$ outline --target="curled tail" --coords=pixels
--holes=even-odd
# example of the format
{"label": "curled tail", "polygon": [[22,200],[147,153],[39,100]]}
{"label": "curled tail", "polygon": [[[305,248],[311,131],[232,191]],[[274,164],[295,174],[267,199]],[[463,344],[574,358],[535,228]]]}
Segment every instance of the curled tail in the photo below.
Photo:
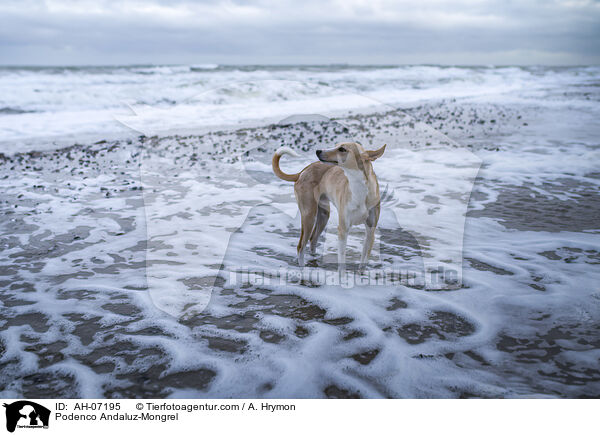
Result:
{"label": "curled tail", "polygon": [[283,180],[288,181],[294,182],[298,180],[300,173],[292,174],[287,174],[281,171],[279,164],[280,159],[283,154],[288,154],[295,157],[299,157],[299,155],[289,147],[280,147],[274,154],[272,160],[272,167],[274,172],[276,176]]}

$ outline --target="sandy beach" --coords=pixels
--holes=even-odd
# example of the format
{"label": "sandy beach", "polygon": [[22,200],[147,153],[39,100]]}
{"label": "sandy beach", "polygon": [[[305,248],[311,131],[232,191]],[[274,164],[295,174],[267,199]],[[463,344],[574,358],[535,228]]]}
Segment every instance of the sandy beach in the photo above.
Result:
{"label": "sandy beach", "polygon": [[[151,122],[119,139],[95,137],[52,148],[48,139],[36,150],[34,137],[0,156],[0,304],[0,397],[36,397],[319,398],[600,397],[600,313],[600,209],[599,74],[591,72],[587,83],[544,85],[520,99],[508,91],[492,95],[460,97],[449,92],[441,97],[346,111],[284,110],[278,121],[225,128],[202,127],[202,133],[152,133]],[[283,144],[296,149],[302,157],[281,160],[286,172],[298,170],[314,159],[314,150],[350,139],[374,149],[387,142],[386,154],[374,164],[384,195],[376,245],[369,267],[372,274],[400,277],[394,282],[341,285],[302,274],[294,257],[300,224],[291,184],[275,178],[270,167],[272,152]],[[317,256],[308,260],[308,272],[334,271],[336,217],[331,218]],[[362,232],[357,228],[349,238],[349,262],[357,262]],[[2,113],[0,125],[8,125],[14,113]]]}

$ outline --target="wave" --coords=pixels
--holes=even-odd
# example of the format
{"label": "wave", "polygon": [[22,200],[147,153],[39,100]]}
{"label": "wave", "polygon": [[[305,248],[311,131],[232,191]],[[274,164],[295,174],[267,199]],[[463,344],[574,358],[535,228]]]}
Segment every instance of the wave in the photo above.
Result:
{"label": "wave", "polygon": [[196,64],[190,66],[190,70],[193,71],[215,70],[219,68],[219,64]]}
{"label": "wave", "polygon": [[27,113],[31,113],[34,111],[24,110],[23,110],[19,108],[7,107],[3,107],[1,108],[0,109],[0,115],[15,115]]}
{"label": "wave", "polygon": [[300,113],[326,113],[339,110],[349,111],[364,108],[364,100],[369,99],[396,107],[404,107],[432,100],[477,99],[511,102],[526,101],[541,105],[557,104],[596,105],[600,99],[600,67],[532,67],[450,66],[418,65],[414,66],[296,65],[267,66],[247,65],[192,64],[188,65],[156,65],[97,67],[2,67],[0,73],[0,114],[12,116],[0,118],[0,137],[5,141],[33,140],[51,136],[70,135],[74,137],[119,132],[124,127],[114,119],[130,106],[137,112],[151,106],[156,111],[172,108],[157,124],[155,117],[148,117],[148,127],[170,130],[184,124],[192,128],[278,116],[284,117]]}

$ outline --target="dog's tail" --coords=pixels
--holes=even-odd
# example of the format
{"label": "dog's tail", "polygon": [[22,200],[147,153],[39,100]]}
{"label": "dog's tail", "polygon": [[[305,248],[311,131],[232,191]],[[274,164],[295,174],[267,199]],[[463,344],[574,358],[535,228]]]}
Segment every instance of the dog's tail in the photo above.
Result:
{"label": "dog's tail", "polygon": [[287,174],[282,171],[279,166],[279,162],[283,154],[287,154],[295,157],[299,157],[299,155],[289,147],[280,147],[274,154],[272,160],[272,167],[274,172],[276,176],[283,180],[288,181],[294,182],[298,180],[300,173],[292,174]]}

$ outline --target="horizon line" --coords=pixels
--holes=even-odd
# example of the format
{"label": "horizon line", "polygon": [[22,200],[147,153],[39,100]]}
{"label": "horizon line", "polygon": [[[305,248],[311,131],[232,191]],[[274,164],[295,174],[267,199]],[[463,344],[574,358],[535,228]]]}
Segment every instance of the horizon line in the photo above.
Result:
{"label": "horizon line", "polygon": [[180,66],[195,67],[199,69],[205,69],[208,71],[222,67],[370,67],[391,68],[417,66],[453,67],[488,68],[517,67],[589,67],[600,66],[600,63],[580,64],[548,64],[540,63],[536,64],[502,63],[496,64],[442,63],[399,63],[395,64],[385,63],[350,63],[344,62],[322,63],[210,63],[134,63],[80,64],[4,64],[0,63],[0,68],[103,68],[126,67],[175,67]]}

